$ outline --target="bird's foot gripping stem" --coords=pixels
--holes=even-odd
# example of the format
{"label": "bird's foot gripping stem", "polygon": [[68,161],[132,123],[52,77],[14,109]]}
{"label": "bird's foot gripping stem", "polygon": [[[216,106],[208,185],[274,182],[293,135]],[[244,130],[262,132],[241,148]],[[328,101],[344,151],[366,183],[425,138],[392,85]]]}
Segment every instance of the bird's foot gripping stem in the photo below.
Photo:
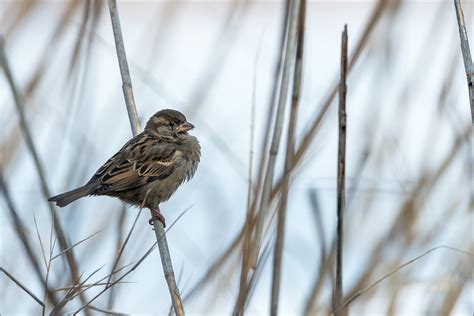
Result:
{"label": "bird's foot gripping stem", "polygon": [[151,211],[153,215],[152,214],[152,218],[149,219],[149,223],[150,225],[154,225],[154,223],[157,219],[158,220],[163,224],[163,227],[166,227],[166,224],[165,219],[161,212],[157,209],[153,208],[150,208]]}

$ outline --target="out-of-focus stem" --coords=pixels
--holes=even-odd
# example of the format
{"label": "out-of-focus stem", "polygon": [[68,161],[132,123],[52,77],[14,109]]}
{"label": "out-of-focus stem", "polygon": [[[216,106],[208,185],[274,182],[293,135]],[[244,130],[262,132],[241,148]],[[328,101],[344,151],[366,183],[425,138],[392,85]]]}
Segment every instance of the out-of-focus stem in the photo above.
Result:
{"label": "out-of-focus stem", "polygon": [[[16,107],[20,121],[20,125],[23,132],[28,149],[32,156],[35,168],[38,174],[42,195],[47,199],[51,196],[48,184],[47,183],[43,166],[41,163],[35,144],[33,140],[32,133],[29,127],[24,110],[24,100],[17,87],[5,52],[4,41],[3,37],[0,37],[0,63],[3,69],[14,98],[15,107]],[[52,203],[48,203],[52,220],[61,251],[65,251],[68,247],[64,232],[57,215],[56,208]],[[69,266],[72,280],[78,279],[78,270],[76,262],[72,252],[66,252],[66,259]],[[85,302],[85,297],[81,295],[81,301]]]}

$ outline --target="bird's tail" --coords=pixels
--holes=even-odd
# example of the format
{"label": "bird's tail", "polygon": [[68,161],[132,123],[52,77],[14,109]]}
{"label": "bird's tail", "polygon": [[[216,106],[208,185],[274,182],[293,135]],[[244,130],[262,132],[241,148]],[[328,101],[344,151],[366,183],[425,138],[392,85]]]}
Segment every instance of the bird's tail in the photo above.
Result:
{"label": "bird's tail", "polygon": [[63,207],[77,200],[90,194],[92,190],[91,190],[93,185],[89,184],[84,185],[78,188],[61,194],[56,196],[54,196],[48,199],[48,201],[55,202],[58,206]]}

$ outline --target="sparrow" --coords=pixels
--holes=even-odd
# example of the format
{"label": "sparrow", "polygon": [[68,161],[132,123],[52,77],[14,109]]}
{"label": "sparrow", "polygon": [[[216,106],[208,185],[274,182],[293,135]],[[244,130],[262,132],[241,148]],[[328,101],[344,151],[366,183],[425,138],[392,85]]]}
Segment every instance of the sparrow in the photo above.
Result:
{"label": "sparrow", "polygon": [[56,203],[59,207],[63,207],[83,197],[90,196],[109,196],[119,198],[123,203],[134,206],[149,208],[154,215],[150,220],[151,225],[156,219],[161,221],[165,226],[165,220],[159,209],[159,204],[168,200],[182,183],[191,179],[194,175],[200,161],[200,145],[197,138],[187,132],[195,127],[188,122],[183,114],[175,110],[168,109],[157,112],[149,119],[143,132],[137,135],[130,140],[114,155],[102,165],[85,185],[75,189],[47,199]]}

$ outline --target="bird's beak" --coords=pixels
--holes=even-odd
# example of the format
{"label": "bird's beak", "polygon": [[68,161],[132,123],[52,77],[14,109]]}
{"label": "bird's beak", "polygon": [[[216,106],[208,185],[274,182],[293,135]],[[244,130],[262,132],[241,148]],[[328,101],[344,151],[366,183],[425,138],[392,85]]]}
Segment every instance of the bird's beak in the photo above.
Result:
{"label": "bird's beak", "polygon": [[185,132],[190,130],[194,128],[194,125],[188,122],[187,122],[180,124],[176,129],[176,130],[178,133],[181,132]]}

